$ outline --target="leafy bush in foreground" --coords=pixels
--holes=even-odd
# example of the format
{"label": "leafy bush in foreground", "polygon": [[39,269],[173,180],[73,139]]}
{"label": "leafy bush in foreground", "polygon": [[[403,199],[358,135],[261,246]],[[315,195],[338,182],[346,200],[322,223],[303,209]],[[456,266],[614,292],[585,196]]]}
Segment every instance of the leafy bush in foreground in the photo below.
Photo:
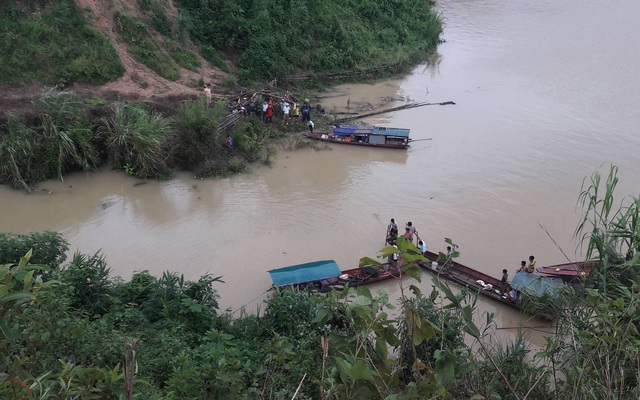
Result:
{"label": "leafy bush in foreground", "polygon": [[69,244],[59,232],[46,231],[44,232],[34,232],[26,234],[17,234],[0,232],[0,264],[9,264],[18,263],[22,257],[31,250],[32,254],[30,261],[35,264],[42,264],[54,270],[65,261]]}

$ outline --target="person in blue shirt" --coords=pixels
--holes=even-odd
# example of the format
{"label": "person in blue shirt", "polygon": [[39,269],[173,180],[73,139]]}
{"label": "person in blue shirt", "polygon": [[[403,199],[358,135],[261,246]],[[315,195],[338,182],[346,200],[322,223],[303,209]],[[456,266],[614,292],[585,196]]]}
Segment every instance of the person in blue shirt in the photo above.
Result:
{"label": "person in blue shirt", "polygon": [[232,152],[233,145],[233,141],[231,137],[231,135],[228,135],[226,140],[225,143],[225,144],[228,149],[228,155],[231,156]]}

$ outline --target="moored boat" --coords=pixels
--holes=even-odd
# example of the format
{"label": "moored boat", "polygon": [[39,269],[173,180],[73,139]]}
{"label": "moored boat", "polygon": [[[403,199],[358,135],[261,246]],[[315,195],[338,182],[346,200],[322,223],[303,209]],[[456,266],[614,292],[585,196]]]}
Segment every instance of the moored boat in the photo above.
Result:
{"label": "moored boat", "polygon": [[272,280],[273,286],[284,289],[293,287],[303,291],[316,292],[326,292],[330,290],[334,287],[342,287],[348,284],[351,287],[355,287],[402,276],[398,266],[392,263],[382,264],[378,266],[368,265],[357,268],[349,269],[341,271],[337,264],[334,260],[322,260],[275,269],[268,271]]}
{"label": "moored boat", "polygon": [[[525,272],[517,272],[511,281],[505,285],[499,279],[451,260],[442,261],[437,254],[429,251],[425,253],[425,257],[430,260],[430,263],[417,263],[422,267],[444,279],[451,281],[468,288],[484,296],[509,306],[522,310],[523,306],[521,293],[525,292],[530,296],[541,296],[547,293],[552,293],[564,284],[560,279],[547,278]],[[551,319],[549,315],[544,314],[540,317]]]}
{"label": "moored boat", "polygon": [[535,270],[540,274],[548,276],[552,276],[560,278],[566,281],[571,281],[583,279],[593,270],[598,266],[598,262],[588,261],[583,262],[575,262],[539,267]]}
{"label": "moored boat", "polygon": [[407,149],[411,140],[409,137],[410,129],[386,127],[358,125],[339,125],[333,127],[331,133],[303,133],[304,136],[311,139],[334,143],[376,147],[403,149]]}

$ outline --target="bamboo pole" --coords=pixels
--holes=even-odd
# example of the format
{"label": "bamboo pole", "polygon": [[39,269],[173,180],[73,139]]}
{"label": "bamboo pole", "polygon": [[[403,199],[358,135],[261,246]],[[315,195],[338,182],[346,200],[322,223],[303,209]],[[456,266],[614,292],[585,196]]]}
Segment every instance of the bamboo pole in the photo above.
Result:
{"label": "bamboo pole", "polygon": [[135,369],[135,355],[138,347],[139,341],[138,339],[132,339],[126,343],[125,364],[125,369],[124,373],[125,377],[125,391],[127,400],[133,400],[133,386],[136,367]]}
{"label": "bamboo pole", "polygon": [[451,101],[444,102],[434,103],[427,102],[411,103],[400,106],[382,110],[380,110],[362,114],[358,114],[346,117],[341,118],[337,118],[334,122],[344,122],[352,120],[360,119],[366,117],[397,111],[408,109],[415,108],[432,105],[455,105],[455,102]]}

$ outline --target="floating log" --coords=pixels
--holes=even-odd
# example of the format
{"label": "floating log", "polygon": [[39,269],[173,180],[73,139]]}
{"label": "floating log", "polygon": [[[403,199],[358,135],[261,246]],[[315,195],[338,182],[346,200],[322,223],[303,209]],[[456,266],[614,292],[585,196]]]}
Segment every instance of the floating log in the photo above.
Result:
{"label": "floating log", "polygon": [[444,102],[434,103],[426,102],[422,102],[406,104],[401,106],[361,114],[357,114],[352,116],[344,117],[335,119],[334,122],[344,122],[371,116],[378,115],[390,112],[432,105],[455,105],[455,102],[451,101]]}

